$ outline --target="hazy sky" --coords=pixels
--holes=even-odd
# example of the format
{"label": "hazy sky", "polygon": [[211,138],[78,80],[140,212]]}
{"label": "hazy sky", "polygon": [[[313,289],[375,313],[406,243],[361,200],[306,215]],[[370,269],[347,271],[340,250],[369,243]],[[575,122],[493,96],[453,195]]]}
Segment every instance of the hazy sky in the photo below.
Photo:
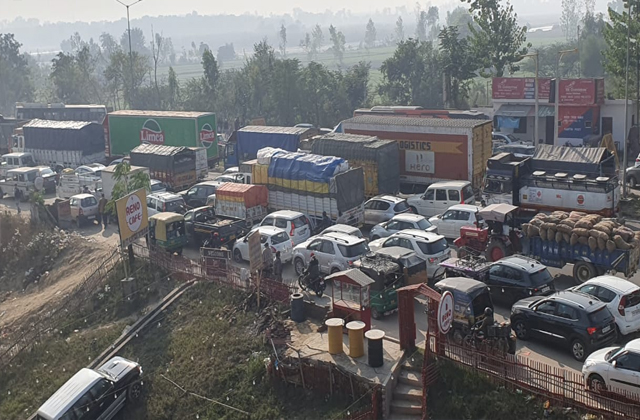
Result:
{"label": "hazy sky", "polygon": [[[388,7],[394,8],[406,4],[411,10],[416,1],[404,0],[391,3],[387,0],[351,0],[347,2],[340,0],[298,0],[294,1],[278,0],[234,0],[230,1],[210,0],[144,0],[130,9],[132,19],[146,15],[164,15],[187,14],[195,10],[200,14],[217,14],[228,13],[237,14],[258,12],[260,14],[280,14],[292,11],[296,7],[312,12],[321,12],[327,9],[336,10],[347,8],[355,12],[370,12]],[[12,20],[19,16],[26,18],[35,18],[45,21],[85,21],[116,20],[122,18],[125,14],[125,8],[114,0],[0,0],[1,6],[0,19]],[[431,0],[430,4],[439,6],[453,2],[450,0]],[[136,0],[123,0],[129,4]]]}

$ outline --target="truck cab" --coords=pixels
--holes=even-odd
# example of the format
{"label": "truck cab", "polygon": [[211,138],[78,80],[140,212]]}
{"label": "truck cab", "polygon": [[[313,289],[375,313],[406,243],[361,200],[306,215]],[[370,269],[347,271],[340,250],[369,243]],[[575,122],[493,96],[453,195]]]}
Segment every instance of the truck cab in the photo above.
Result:
{"label": "truck cab", "polygon": [[33,157],[30,153],[20,152],[15,152],[3,155],[2,156],[2,161],[0,164],[0,176],[5,177],[8,170],[17,168],[28,167],[34,167],[35,163]]}
{"label": "truck cab", "polygon": [[497,153],[496,155],[487,160],[487,167],[482,194],[484,205],[497,204],[507,204],[518,205],[519,197],[518,198],[519,186],[518,179],[520,175],[524,175],[529,169],[530,158],[526,157],[518,157],[510,153]]}

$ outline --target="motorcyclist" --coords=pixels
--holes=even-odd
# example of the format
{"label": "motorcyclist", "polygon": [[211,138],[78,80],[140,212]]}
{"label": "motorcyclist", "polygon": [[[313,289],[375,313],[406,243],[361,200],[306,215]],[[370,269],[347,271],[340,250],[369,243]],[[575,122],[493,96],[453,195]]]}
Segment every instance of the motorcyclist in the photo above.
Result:
{"label": "motorcyclist", "polygon": [[484,337],[488,337],[488,328],[494,324],[494,315],[493,311],[490,307],[486,307],[484,311],[484,319],[481,321],[477,327],[477,331],[482,333]]}
{"label": "motorcyclist", "polygon": [[218,232],[212,232],[208,241],[207,246],[211,248],[219,248],[221,247],[221,243],[220,238]]}
{"label": "motorcyclist", "polygon": [[310,260],[309,265],[305,273],[306,281],[307,279],[307,284],[310,284],[318,278],[320,274],[319,271],[319,263],[314,253],[313,252],[310,256]]}

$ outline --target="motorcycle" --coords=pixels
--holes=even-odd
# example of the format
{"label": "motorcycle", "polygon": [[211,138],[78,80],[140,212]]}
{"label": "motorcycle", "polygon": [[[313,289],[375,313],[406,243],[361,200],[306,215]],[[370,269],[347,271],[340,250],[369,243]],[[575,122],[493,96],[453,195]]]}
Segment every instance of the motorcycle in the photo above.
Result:
{"label": "motorcycle", "polygon": [[504,323],[503,325],[495,324],[489,327],[487,337],[477,326],[473,326],[463,340],[463,346],[490,353],[505,354],[515,354],[515,340],[513,340],[510,333],[511,329],[510,324]]}
{"label": "motorcycle", "polygon": [[325,289],[326,289],[326,285],[323,278],[320,276],[314,280],[310,280],[308,275],[306,273],[299,276],[298,283],[300,288],[304,291],[311,290],[315,292],[318,297],[322,297]]}

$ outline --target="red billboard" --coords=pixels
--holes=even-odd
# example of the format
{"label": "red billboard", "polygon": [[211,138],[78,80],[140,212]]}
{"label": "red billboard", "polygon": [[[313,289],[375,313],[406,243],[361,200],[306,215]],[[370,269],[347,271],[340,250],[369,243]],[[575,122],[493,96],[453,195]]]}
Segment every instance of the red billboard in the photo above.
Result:
{"label": "red billboard", "polygon": [[[493,78],[492,83],[492,95],[493,99],[535,99],[535,78]],[[538,94],[540,100],[548,100],[550,87],[550,78],[538,78],[539,83]]]}
{"label": "red billboard", "polygon": [[597,98],[599,99],[597,94],[597,90],[601,90],[601,98],[604,93],[604,87],[603,85],[596,87],[596,79],[561,79],[559,86],[559,104],[582,105],[590,105],[598,103]]}

